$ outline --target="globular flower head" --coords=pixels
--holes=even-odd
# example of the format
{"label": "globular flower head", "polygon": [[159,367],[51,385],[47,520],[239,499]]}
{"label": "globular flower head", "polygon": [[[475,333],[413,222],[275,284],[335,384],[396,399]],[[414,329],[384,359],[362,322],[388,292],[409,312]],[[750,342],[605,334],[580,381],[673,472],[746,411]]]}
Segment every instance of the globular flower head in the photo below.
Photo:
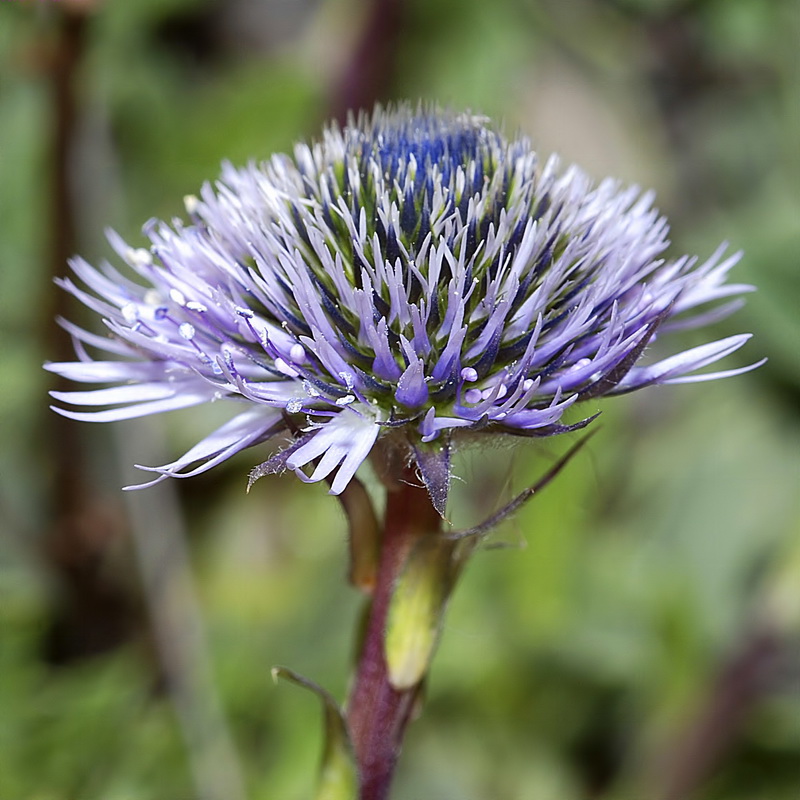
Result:
{"label": "globular flower head", "polygon": [[71,267],[87,289],[68,279],[61,284],[103,317],[111,336],[99,336],[64,322],[76,341],[77,362],[48,364],[50,370],[75,381],[111,385],[89,391],[52,393],[62,403],[103,408],[89,411],[55,410],[77,420],[112,421],[223,400],[238,404],[238,414],[175,461],[154,469],[159,479],[199,474],[243,449],[290,431],[295,441],[256,470],[256,475],[290,467],[306,482],[329,478],[332,493],[340,493],[379,440],[403,442],[440,510],[446,498],[450,445],[465,430],[546,437],[587,423],[563,424],[564,411],[581,399],[625,393],[651,384],[706,380],[743,371],[690,374],[738,349],[749,336],[731,336],[642,367],[638,362],[646,346],[669,329],[702,325],[731,311],[738,301],[716,303],[751,288],[724,282],[740,255],[725,257],[722,247],[703,263],[689,256],[665,261],[667,223],[652,206],[652,196],[608,179],[596,186],[576,167],[561,170],[555,157],[542,164],[526,139],[508,140],[483,117],[402,106],[361,117],[343,129],[331,125],[319,142],[241,169],[225,164],[220,182],[185,200],[191,223],[147,223],[148,249],[131,249],[112,233],[111,245],[144,282],[133,282],[106,264],[99,271],[77,258]]}

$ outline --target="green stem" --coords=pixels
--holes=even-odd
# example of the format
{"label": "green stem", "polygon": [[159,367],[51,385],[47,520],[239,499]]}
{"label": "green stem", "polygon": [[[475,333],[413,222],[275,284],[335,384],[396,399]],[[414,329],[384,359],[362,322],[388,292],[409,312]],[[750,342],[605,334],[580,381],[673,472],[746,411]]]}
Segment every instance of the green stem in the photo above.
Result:
{"label": "green stem", "polygon": [[389,490],[378,572],[365,635],[362,645],[353,688],[348,704],[347,721],[358,765],[360,778],[360,800],[386,800],[407,724],[410,719],[420,684],[401,690],[394,689],[389,680],[385,652],[385,638],[387,617],[396,581],[413,546],[421,536],[435,536],[440,532],[441,519],[433,507],[427,491],[417,484],[412,470],[408,470],[395,491]]}

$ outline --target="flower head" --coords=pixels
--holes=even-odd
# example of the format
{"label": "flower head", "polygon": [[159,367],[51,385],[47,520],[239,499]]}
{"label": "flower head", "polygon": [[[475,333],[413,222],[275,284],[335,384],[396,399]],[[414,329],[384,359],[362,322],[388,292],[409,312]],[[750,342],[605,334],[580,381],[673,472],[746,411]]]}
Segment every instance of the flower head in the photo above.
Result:
{"label": "flower head", "polygon": [[[103,317],[111,336],[99,336],[64,322],[75,341],[78,361],[47,365],[50,370],[75,381],[111,385],[90,391],[52,392],[64,404],[105,408],[89,411],[55,410],[76,420],[113,421],[222,400],[237,403],[238,413],[174,462],[152,469],[161,478],[197,475],[241,450],[289,430],[295,442],[263,465],[259,474],[290,467],[306,482],[332,477],[331,493],[341,493],[378,440],[388,436],[404,442],[439,507],[447,493],[450,440],[467,430],[543,436],[573,429],[561,421],[565,411],[580,399],[623,393],[652,384],[705,380],[744,371],[690,374],[738,349],[749,336],[731,336],[644,366],[637,364],[646,346],[669,329],[702,325],[731,311],[739,300],[708,306],[752,288],[724,283],[739,254],[726,257],[722,246],[704,263],[688,257],[664,261],[668,224],[652,206],[652,195],[607,179],[595,187],[577,167],[560,170],[555,157],[542,164],[526,139],[507,140],[482,117],[401,106],[362,117],[342,130],[332,125],[319,142],[241,169],[225,164],[220,182],[185,200],[191,224],[150,222],[145,227],[150,249],[131,249],[114,234],[109,237],[118,254],[145,282],[133,282],[107,264],[99,271],[77,258],[71,267],[86,289],[66,278],[62,285]],[[87,347],[110,356],[91,357]]]}

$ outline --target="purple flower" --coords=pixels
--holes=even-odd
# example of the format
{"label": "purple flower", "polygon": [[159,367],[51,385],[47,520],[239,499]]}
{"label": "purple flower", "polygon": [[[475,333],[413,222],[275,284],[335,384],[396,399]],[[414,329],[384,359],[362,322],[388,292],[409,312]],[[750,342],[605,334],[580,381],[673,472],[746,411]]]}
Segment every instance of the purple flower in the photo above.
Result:
{"label": "purple flower", "polygon": [[652,206],[652,195],[607,179],[595,187],[577,167],[560,170],[555,157],[542,164],[526,139],[508,141],[482,117],[402,106],[363,117],[343,130],[331,125],[317,143],[239,170],[226,163],[220,182],[185,200],[191,224],[150,222],[145,227],[150,249],[131,249],[112,232],[110,242],[119,255],[144,281],[136,284],[107,264],[99,270],[76,258],[71,267],[86,289],[66,278],[60,284],[103,317],[111,335],[102,337],[64,321],[75,342],[78,361],[46,365],[67,379],[110,387],[52,394],[61,403],[102,409],[89,411],[55,410],[75,420],[114,421],[217,401],[231,403],[233,418],[172,463],[148,469],[162,479],[200,474],[243,449],[290,431],[295,441],[255,471],[255,476],[287,467],[309,482],[332,477],[331,493],[341,493],[378,440],[398,443],[416,463],[438,509],[446,498],[451,443],[465,430],[536,436],[556,434],[588,423],[563,424],[564,411],[582,399],[628,392],[651,384],[699,381],[740,373],[752,367],[693,374],[741,347],[750,336],[737,335],[687,350],[647,366],[638,364],[645,347],[666,331],[703,325],[732,311],[741,301],[727,300],[752,288],[724,282],[740,255],[725,256],[722,246],[704,263],[689,257],[664,261],[668,225]]}

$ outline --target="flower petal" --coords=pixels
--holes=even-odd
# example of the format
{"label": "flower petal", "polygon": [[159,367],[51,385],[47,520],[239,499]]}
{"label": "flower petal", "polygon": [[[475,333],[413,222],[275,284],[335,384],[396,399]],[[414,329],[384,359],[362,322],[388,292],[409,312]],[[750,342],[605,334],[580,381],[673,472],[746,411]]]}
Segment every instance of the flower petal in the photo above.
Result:
{"label": "flower petal", "polygon": [[740,334],[699,346],[675,355],[649,366],[633,367],[609,394],[614,395],[622,394],[655,383],[675,382],[676,378],[713,363],[736,351],[751,338],[751,334]]}
{"label": "flower petal", "polygon": [[353,408],[346,408],[320,426],[319,430],[302,446],[293,452],[286,460],[286,466],[297,473],[303,467],[321,456],[322,460],[307,480],[314,482],[324,479],[341,463],[340,471],[333,482],[330,490],[333,495],[342,492],[352,476],[369,453],[380,431],[380,426],[369,416],[363,415]]}
{"label": "flower petal", "polygon": [[[238,415],[225,423],[195,445],[179,458],[172,462],[158,467],[137,466],[140,470],[160,473],[159,477],[148,483],[124,487],[127,490],[147,488],[169,477],[180,478],[191,477],[202,473],[221,463],[242,450],[262,440],[272,432],[277,433],[283,426],[281,412],[276,409],[260,406]],[[187,472],[180,471],[197,462],[201,462],[198,466]]]}

